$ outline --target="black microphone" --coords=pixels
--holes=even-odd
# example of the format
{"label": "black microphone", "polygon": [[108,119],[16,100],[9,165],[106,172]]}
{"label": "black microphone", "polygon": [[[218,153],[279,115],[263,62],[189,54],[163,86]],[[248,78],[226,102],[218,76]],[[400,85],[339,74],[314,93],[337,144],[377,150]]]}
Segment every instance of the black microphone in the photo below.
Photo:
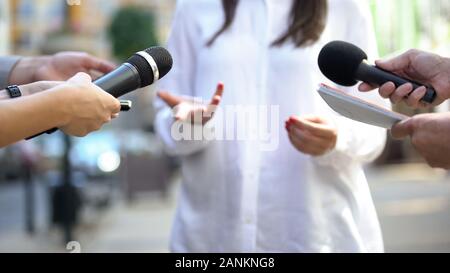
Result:
{"label": "black microphone", "polygon": [[[160,47],[151,47],[147,49],[136,53],[123,64],[113,71],[92,82],[116,98],[120,97],[130,92],[150,85],[162,78],[172,69],[173,61],[171,54],[164,48]],[[32,139],[45,133],[50,134],[58,130],[59,129],[55,128],[26,139]],[[125,110],[132,105],[125,102],[121,102],[122,109]]]}
{"label": "black microphone", "polygon": [[[353,44],[342,41],[333,41],[324,46],[319,55],[318,64],[321,71],[328,79],[340,85],[347,86],[351,86],[356,85],[360,80],[375,86],[380,86],[388,82],[393,82],[397,88],[398,87],[407,83],[411,83],[414,90],[425,85],[408,80],[372,65],[370,65],[366,62],[368,58],[366,53],[361,49]],[[432,87],[428,87],[425,95],[422,99],[423,102],[432,103],[435,99],[437,95],[436,91]]]}
{"label": "black microphone", "polygon": [[150,85],[162,78],[171,70],[173,63],[171,55],[165,48],[159,47],[152,47],[143,51],[137,52],[118,68],[111,72],[94,81],[95,84],[112,95],[117,98],[137,89],[145,87]]}

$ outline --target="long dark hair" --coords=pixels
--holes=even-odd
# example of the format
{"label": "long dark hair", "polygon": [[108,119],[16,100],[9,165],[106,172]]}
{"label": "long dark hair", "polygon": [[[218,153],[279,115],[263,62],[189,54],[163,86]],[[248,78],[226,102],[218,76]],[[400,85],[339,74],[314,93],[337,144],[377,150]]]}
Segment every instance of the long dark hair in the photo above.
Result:
{"label": "long dark hair", "polygon": [[[294,0],[289,19],[290,24],[287,30],[277,39],[271,44],[274,46],[280,46],[291,39],[297,47],[307,46],[319,40],[321,35],[325,28],[328,11],[328,5],[327,0]],[[222,4],[225,16],[225,20],[223,25],[214,35],[206,45],[211,46],[219,36],[225,32],[232,24],[234,20],[239,0],[222,0]]]}

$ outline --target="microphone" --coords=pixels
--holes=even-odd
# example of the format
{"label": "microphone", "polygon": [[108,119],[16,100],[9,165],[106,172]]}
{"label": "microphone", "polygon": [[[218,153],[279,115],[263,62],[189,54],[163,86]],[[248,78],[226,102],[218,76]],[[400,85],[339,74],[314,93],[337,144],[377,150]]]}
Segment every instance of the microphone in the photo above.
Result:
{"label": "microphone", "polygon": [[[172,69],[173,61],[171,54],[164,48],[160,47],[150,47],[150,48],[136,53],[120,66],[116,69],[94,81],[93,83],[116,98],[120,97],[135,90],[151,85],[165,76]],[[122,110],[128,111],[131,107],[131,104],[126,101],[122,101],[121,104]],[[36,137],[45,133],[50,134],[58,130],[56,127],[52,129],[26,139],[28,140]]]}
{"label": "microphone", "polygon": [[[357,85],[358,81],[362,81],[376,86],[380,86],[388,82],[393,82],[397,88],[398,87],[407,83],[411,83],[414,90],[425,85],[408,80],[380,68],[367,63],[367,54],[361,49],[353,44],[342,41],[333,41],[324,46],[319,55],[318,64],[321,71],[328,79],[340,85],[347,86]],[[437,95],[436,91],[432,87],[428,87],[425,95],[422,99],[422,101],[431,104],[435,99]]]}
{"label": "microphone", "polygon": [[159,47],[152,47],[143,51],[137,52],[118,68],[96,80],[92,82],[110,94],[117,98],[135,90],[141,88],[151,85],[155,82],[162,78],[171,70],[173,63],[171,55],[165,48]]}

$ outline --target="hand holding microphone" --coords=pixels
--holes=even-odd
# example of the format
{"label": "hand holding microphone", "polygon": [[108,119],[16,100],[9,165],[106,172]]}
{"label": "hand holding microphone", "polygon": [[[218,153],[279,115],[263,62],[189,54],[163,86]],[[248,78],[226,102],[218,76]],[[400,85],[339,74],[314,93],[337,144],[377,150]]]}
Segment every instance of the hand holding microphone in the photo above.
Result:
{"label": "hand holding microphone", "polygon": [[[392,72],[403,77],[411,79],[433,86],[437,93],[437,97],[433,104],[437,105],[450,98],[450,60],[442,57],[438,55],[417,50],[410,50],[405,53],[397,57],[387,60],[377,61],[376,65],[381,68]],[[403,100],[410,106],[416,108],[425,106],[419,102],[426,92],[426,87],[422,86],[416,88],[409,84],[403,85],[397,88],[391,81],[381,86],[379,90],[380,95],[385,98],[390,98],[393,103],[398,103]],[[359,90],[365,92],[374,89],[374,87],[366,83],[360,85]],[[407,99],[404,97],[409,94]]]}
{"label": "hand holding microphone", "polygon": [[[387,84],[398,89],[395,95],[391,92],[390,97],[395,99],[395,101],[403,99],[408,99],[410,104],[418,103],[419,99],[422,103],[435,104],[443,101],[443,94],[437,95],[436,91],[431,87],[406,79],[409,78],[407,73],[399,73],[399,75],[394,74],[402,69],[391,69],[383,70],[382,67],[373,66],[366,63],[367,57],[366,53],[356,46],[347,42],[339,41],[333,41],[326,45],[320,53],[318,63],[323,74],[328,78],[339,85],[348,86],[356,85],[360,81],[370,84],[371,88],[364,84],[361,89],[367,91],[375,86],[382,86]],[[425,79],[421,77],[414,79],[419,81]],[[432,84],[431,79],[423,83]],[[383,66],[388,68],[391,66]],[[402,68],[407,70],[407,67]]]}
{"label": "hand holding microphone", "polygon": [[[172,57],[168,51],[161,47],[152,47],[142,51],[138,52],[131,57],[123,64],[116,69],[93,82],[98,87],[97,91],[105,91],[115,98],[122,96],[130,92],[150,85],[162,78],[171,70],[173,63]],[[58,128],[54,128],[40,134],[31,137],[27,139],[33,138],[45,133],[54,133]],[[131,106],[128,104],[123,105],[118,100],[117,103],[120,111],[120,107],[125,108]],[[61,103],[65,103],[70,104],[70,101],[65,101]],[[104,107],[106,105],[100,105],[100,108]],[[113,113],[113,116],[118,113]]]}
{"label": "hand holding microphone", "polygon": [[85,73],[79,73],[65,83],[56,87],[52,91],[54,96],[61,96],[61,104],[68,102],[64,108],[63,114],[65,122],[58,127],[65,133],[69,135],[82,137],[93,131],[99,130],[103,124],[107,123],[118,116],[120,109],[120,102],[112,96],[93,84],[90,76]]}

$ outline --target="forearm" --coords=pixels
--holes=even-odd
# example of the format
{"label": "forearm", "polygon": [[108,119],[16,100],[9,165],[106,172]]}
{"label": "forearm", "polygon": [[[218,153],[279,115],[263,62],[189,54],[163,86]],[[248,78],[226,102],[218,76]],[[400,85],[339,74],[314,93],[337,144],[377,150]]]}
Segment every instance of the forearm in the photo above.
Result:
{"label": "forearm", "polygon": [[0,132],[0,148],[34,135],[55,127],[63,126],[67,122],[68,116],[63,109],[64,101],[61,92],[57,92],[50,90],[32,96],[0,101]]}
{"label": "forearm", "polygon": [[[204,149],[209,145],[210,141],[203,138],[198,140],[194,140],[184,139],[181,130],[187,130],[191,132],[198,132],[202,135],[207,134],[211,135],[214,129],[200,125],[183,124],[179,123],[177,125],[182,125],[181,128],[175,124],[175,120],[170,109],[166,108],[158,111],[155,121],[155,127],[157,132],[164,144],[167,153],[174,156],[184,156],[193,154]],[[193,133],[187,133],[190,137]],[[209,132],[204,132],[206,130]]]}
{"label": "forearm", "polygon": [[[37,92],[37,84],[30,84],[26,85],[18,86],[22,94],[22,96],[27,96]],[[1,90],[0,93],[0,101],[4,100],[8,100],[12,99],[9,94],[6,90]],[[34,89],[33,87],[34,85]],[[48,89],[50,89],[49,87]],[[41,89],[40,91],[42,91]]]}
{"label": "forearm", "polygon": [[[31,95],[44,91],[52,89],[52,88],[57,86],[63,82],[51,81],[39,81],[41,82],[36,82],[29,84],[19,86],[19,88],[22,94],[22,97]],[[6,90],[1,90],[0,93],[0,101],[5,100],[7,100],[11,99],[10,96]]]}
{"label": "forearm", "polygon": [[10,99],[10,97],[8,93],[6,92],[8,91],[2,90],[0,92],[0,101]]}

